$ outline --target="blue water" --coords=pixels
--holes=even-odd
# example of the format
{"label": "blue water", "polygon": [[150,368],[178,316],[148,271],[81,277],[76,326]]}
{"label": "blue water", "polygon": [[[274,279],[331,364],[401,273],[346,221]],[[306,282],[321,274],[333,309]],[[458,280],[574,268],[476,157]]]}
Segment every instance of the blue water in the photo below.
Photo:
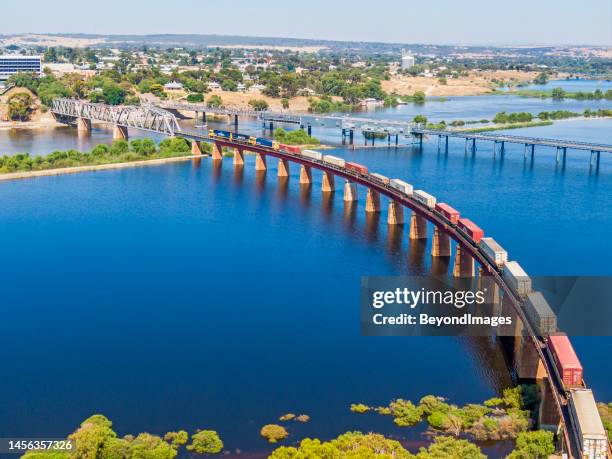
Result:
{"label": "blue water", "polygon": [[521,89],[550,90],[554,89],[552,88],[560,87],[566,91],[571,92],[593,92],[598,89],[603,92],[612,89],[612,81],[608,80],[595,80],[573,79],[566,79],[562,80],[550,80],[544,85],[531,84]]}
{"label": "blue water", "polygon": [[[178,428],[213,428],[219,431],[229,449],[266,450],[258,429],[286,412],[305,412],[313,417],[309,424],[292,427],[293,434],[331,437],[350,429],[381,430],[419,442],[418,430],[398,430],[387,417],[353,415],[348,409],[351,402],[383,404],[398,396],[416,399],[428,393],[443,394],[458,403],[483,400],[510,383],[499,349],[487,340],[421,339],[381,339],[360,337],[358,300],[360,276],[429,271],[417,252],[406,253],[406,238],[390,238],[383,224],[366,227],[363,208],[345,215],[336,195],[334,205],[323,201],[315,185],[310,196],[301,194],[294,175],[286,191],[278,185],[272,169],[264,182],[257,182],[251,156],[248,161],[243,175],[236,175],[228,163],[217,174],[207,159],[195,168],[191,163],[4,183],[0,185],[3,203],[4,260],[0,273],[3,280],[3,319],[0,323],[0,359],[7,363],[0,372],[0,430],[5,435],[62,435],[73,430],[83,418],[98,411],[112,418],[119,433],[150,431],[159,433]],[[448,384],[453,375],[461,375],[462,385]]]}
{"label": "blue water", "polygon": [[[229,451],[265,452],[270,449],[258,435],[260,427],[288,411],[312,415],[310,424],[290,424],[291,442],[308,435],[328,438],[352,429],[381,431],[401,439],[413,450],[424,441],[420,429],[399,429],[386,417],[356,415],[347,410],[350,403],[384,404],[396,396],[415,400],[428,393],[446,396],[454,403],[481,402],[511,383],[499,345],[486,339],[368,338],[359,335],[359,284],[361,275],[422,274],[441,268],[431,262],[428,246],[408,243],[406,232],[387,231],[384,210],[378,221],[365,218],[363,188],[356,210],[345,210],[340,189],[331,201],[322,197],[318,173],[310,192],[297,184],[298,168],[294,166],[286,188],[276,177],[275,160],[264,178],[254,172],[254,157],[248,155],[243,173],[236,172],[228,160],[220,170],[207,161],[0,183],[3,254],[0,276],[3,280],[0,360],[7,363],[0,371],[0,431],[3,436],[64,436],[95,411],[111,417],[119,434],[203,428],[218,429]],[[569,151],[565,163],[556,164],[553,150],[537,147],[534,161],[524,160],[522,147],[508,145],[505,157],[493,156],[491,144],[479,144],[475,155],[465,153],[462,141],[451,140],[449,153],[438,152],[435,138],[428,140],[421,152],[416,147],[330,150],[388,175],[402,177],[453,205],[495,237],[530,274],[610,274],[611,247],[608,241],[612,203],[612,157],[603,154],[599,169],[589,168],[588,153]],[[573,340],[598,399],[612,401],[611,338],[585,338]],[[567,121],[510,133],[610,143],[612,120]],[[429,103],[431,117],[447,103]],[[0,142],[15,146],[3,133]],[[336,131],[323,134],[338,141]]]}

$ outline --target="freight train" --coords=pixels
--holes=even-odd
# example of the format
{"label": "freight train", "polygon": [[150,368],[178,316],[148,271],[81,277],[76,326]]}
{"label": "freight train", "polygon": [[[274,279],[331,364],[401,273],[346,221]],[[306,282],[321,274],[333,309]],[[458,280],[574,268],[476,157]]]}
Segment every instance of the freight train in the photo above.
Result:
{"label": "freight train", "polygon": [[582,367],[568,337],[557,332],[556,317],[541,292],[533,292],[531,279],[517,262],[508,260],[508,253],[492,238],[484,236],[484,231],[469,219],[461,217],[460,212],[445,203],[439,203],[435,197],[421,190],[414,190],[412,185],[400,179],[393,179],[378,173],[370,172],[366,166],[312,150],[301,151],[299,147],[281,144],[273,140],[219,130],[209,130],[210,138],[218,138],[268,148],[293,155],[297,155],[366,177],[382,186],[401,193],[436,215],[466,238],[489,261],[516,296],[522,301],[524,312],[537,333],[546,343],[547,352],[553,364],[553,368],[567,395],[572,419],[576,425],[582,450],[586,457],[595,459],[606,458],[608,444],[591,391],[585,388]]}

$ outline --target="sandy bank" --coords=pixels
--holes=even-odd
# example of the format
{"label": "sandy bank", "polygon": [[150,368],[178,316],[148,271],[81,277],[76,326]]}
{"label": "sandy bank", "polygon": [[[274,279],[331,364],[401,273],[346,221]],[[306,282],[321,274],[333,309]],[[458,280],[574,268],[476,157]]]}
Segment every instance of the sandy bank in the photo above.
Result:
{"label": "sandy bank", "polygon": [[81,166],[60,168],[36,171],[28,171],[0,174],[0,181],[5,181],[57,175],[73,174],[83,172],[92,172],[105,170],[120,169],[133,167],[150,166],[186,161],[195,158],[201,158],[207,156],[193,155],[147,160],[142,160],[129,162],[115,163],[96,165]]}

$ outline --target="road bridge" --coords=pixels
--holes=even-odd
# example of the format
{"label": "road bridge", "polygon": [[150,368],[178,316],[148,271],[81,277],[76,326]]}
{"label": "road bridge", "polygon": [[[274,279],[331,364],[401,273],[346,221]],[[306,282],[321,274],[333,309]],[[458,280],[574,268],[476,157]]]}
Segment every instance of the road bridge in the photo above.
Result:
{"label": "road bridge", "polygon": [[[380,195],[389,198],[388,225],[404,224],[404,207],[412,212],[410,223],[410,239],[427,239],[426,223],[433,225],[432,257],[450,256],[450,238],[456,242],[453,275],[457,277],[475,277],[474,261],[481,266],[481,274],[494,280],[510,303],[521,321],[526,335],[537,355],[535,374],[542,370],[549,384],[559,418],[563,441],[567,452],[575,458],[580,457],[576,427],[569,414],[568,403],[562,384],[552,362],[546,342],[540,338],[525,314],[523,301],[500,274],[497,267],[472,240],[429,208],[372,174],[354,171],[325,161],[286,151],[249,142],[216,137],[209,137],[207,133],[183,131],[173,115],[165,110],[149,106],[133,107],[110,107],[99,104],[91,104],[65,99],[59,99],[53,102],[52,111],[58,120],[69,123],[89,122],[96,121],[109,123],[120,128],[133,128],[172,136],[179,135],[192,141],[192,152],[199,155],[202,151],[199,142],[204,141],[212,144],[212,157],[215,162],[223,161],[223,148],[233,150],[233,161],[236,167],[244,167],[244,153],[248,151],[256,155],[255,169],[262,171],[267,170],[267,158],[278,159],[278,177],[288,177],[291,162],[301,166],[300,183],[311,183],[313,168],[323,173],[322,192],[333,192],[335,188],[335,178],[345,179],[344,194],[345,201],[357,200],[356,184],[367,188],[366,212],[380,212]],[[443,132],[420,129],[421,135]],[[543,145],[548,139],[538,139]]]}
{"label": "road bridge", "polygon": [[556,148],[557,152],[556,157],[556,162],[565,161],[566,155],[568,149],[587,151],[591,153],[590,163],[599,165],[601,153],[612,153],[612,145],[580,141],[523,136],[512,135],[501,133],[471,133],[466,131],[429,129],[417,125],[411,129],[412,134],[420,140],[418,141],[422,144],[423,136],[437,136],[439,140],[445,139],[445,150],[448,151],[448,138],[460,138],[465,140],[465,146],[466,152],[469,148],[474,154],[476,151],[476,140],[493,142],[494,146],[494,153],[496,153],[496,145],[500,145],[500,154],[504,155],[506,143],[524,145],[524,155],[528,155],[529,149],[532,158],[534,154],[535,146],[540,146]]}

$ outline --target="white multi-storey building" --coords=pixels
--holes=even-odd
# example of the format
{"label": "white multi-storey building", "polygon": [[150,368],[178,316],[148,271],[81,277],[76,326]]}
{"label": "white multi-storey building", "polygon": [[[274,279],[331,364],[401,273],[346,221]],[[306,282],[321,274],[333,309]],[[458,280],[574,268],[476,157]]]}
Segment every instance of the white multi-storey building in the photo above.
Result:
{"label": "white multi-storey building", "polygon": [[42,71],[41,56],[31,56],[15,54],[9,54],[5,55],[0,55],[0,80],[6,80],[13,75],[20,72],[33,72],[40,75]]}

